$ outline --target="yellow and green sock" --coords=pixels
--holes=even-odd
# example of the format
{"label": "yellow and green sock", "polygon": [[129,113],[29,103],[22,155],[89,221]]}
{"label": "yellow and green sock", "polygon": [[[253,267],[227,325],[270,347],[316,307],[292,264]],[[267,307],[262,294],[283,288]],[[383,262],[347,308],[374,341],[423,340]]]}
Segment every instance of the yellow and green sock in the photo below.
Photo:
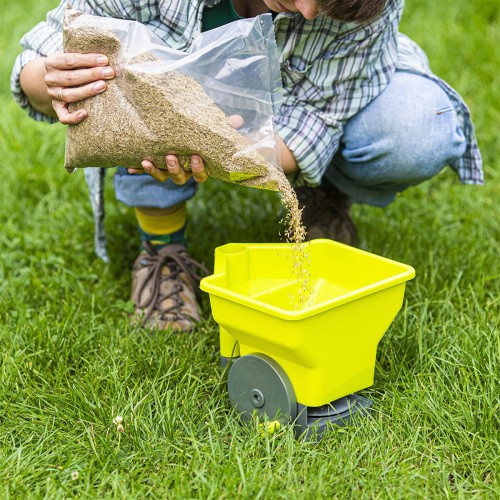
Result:
{"label": "yellow and green sock", "polygon": [[159,247],[173,243],[180,243],[185,244],[185,237],[184,237],[187,218],[186,204],[182,203],[165,209],[135,207],[135,213],[140,233],[141,241],[149,241],[155,246]]}

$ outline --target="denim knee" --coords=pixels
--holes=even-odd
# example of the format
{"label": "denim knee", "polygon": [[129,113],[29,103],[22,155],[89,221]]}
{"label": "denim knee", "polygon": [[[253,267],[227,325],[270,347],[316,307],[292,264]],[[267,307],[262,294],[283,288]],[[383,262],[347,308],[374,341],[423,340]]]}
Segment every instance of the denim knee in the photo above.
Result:
{"label": "denim knee", "polygon": [[128,206],[135,207],[143,207],[166,208],[170,207],[187,200],[194,196],[197,188],[196,183],[191,177],[187,183],[181,186],[175,184],[170,179],[164,182],[160,182],[146,174],[136,174],[132,175],[128,173],[126,168],[119,167],[114,177],[114,183],[115,193],[118,200]]}
{"label": "denim knee", "polygon": [[397,192],[431,178],[443,169],[452,159],[460,157],[465,152],[466,142],[452,104],[443,90],[432,81],[419,75],[398,71],[385,91],[346,123],[340,149],[327,173],[327,178],[357,201],[371,203],[378,197],[380,201],[373,204],[383,205],[392,200]]}

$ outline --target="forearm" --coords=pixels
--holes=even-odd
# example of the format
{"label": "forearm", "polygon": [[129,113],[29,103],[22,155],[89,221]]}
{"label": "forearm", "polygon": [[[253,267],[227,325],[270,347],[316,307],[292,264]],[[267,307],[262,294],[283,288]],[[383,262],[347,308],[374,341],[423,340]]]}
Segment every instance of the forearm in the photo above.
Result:
{"label": "forearm", "polygon": [[58,117],[52,106],[52,99],[47,92],[47,87],[44,80],[46,72],[44,63],[45,59],[43,56],[27,63],[22,70],[20,76],[20,84],[22,89],[34,109],[52,117]]}
{"label": "forearm", "polygon": [[278,153],[281,165],[285,174],[290,174],[298,171],[298,165],[294,155],[281,138],[282,137],[277,136],[277,141]]}

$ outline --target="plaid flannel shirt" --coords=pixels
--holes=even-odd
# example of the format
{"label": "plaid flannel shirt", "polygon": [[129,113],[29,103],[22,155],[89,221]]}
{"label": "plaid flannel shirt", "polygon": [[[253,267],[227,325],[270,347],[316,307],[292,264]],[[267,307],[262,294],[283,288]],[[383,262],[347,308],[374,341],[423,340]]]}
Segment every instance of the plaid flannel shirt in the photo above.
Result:
{"label": "plaid flannel shirt", "polygon": [[[466,153],[451,164],[463,183],[483,184],[482,163],[469,110],[457,92],[431,72],[426,55],[412,40],[397,32],[405,0],[389,0],[380,18],[365,25],[335,21],[320,14],[315,20],[307,20],[299,14],[280,13],[275,18],[275,28],[285,97],[276,119],[277,130],[297,160],[299,171],[294,181],[296,185],[318,185],[331,160],[338,149],[345,122],[384,90],[397,69],[419,74],[431,79],[444,89],[454,105],[467,142]],[[169,46],[179,50],[186,49],[200,33],[203,8],[216,4],[220,0],[112,0],[73,0],[73,7],[89,14],[133,20],[143,23]],[[55,121],[32,108],[20,87],[19,76],[22,68],[28,61],[62,50],[62,26],[66,0],[62,0],[59,6],[47,14],[46,21],[38,24],[20,40],[24,49],[16,60],[11,79],[11,88],[15,99],[35,120]],[[96,196],[102,198],[102,187],[98,191],[97,182],[102,183],[102,174],[86,172],[91,191]]]}

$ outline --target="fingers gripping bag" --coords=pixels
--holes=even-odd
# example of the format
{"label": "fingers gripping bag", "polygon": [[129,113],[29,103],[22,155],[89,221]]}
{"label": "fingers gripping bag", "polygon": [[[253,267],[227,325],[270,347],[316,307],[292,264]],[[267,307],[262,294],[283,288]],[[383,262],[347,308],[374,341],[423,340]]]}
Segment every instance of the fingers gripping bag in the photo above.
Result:
{"label": "fingers gripping bag", "polygon": [[[210,176],[238,184],[276,190],[282,175],[276,153],[274,119],[282,99],[281,79],[271,14],[237,21],[199,35],[186,52],[170,48],[158,37],[139,22],[94,16],[77,11],[67,4],[64,27],[64,52],[105,53],[116,72],[116,77],[108,82],[108,89],[103,93],[70,105],[70,112],[84,107],[89,114],[81,123],[67,127],[65,166],[67,170],[86,167],[140,166],[140,162],[147,157],[158,167],[165,168],[165,154],[172,152],[178,155],[182,167],[188,170],[190,154],[196,153],[204,159],[206,171]],[[232,115],[241,115],[244,124],[236,130],[227,118]]]}

